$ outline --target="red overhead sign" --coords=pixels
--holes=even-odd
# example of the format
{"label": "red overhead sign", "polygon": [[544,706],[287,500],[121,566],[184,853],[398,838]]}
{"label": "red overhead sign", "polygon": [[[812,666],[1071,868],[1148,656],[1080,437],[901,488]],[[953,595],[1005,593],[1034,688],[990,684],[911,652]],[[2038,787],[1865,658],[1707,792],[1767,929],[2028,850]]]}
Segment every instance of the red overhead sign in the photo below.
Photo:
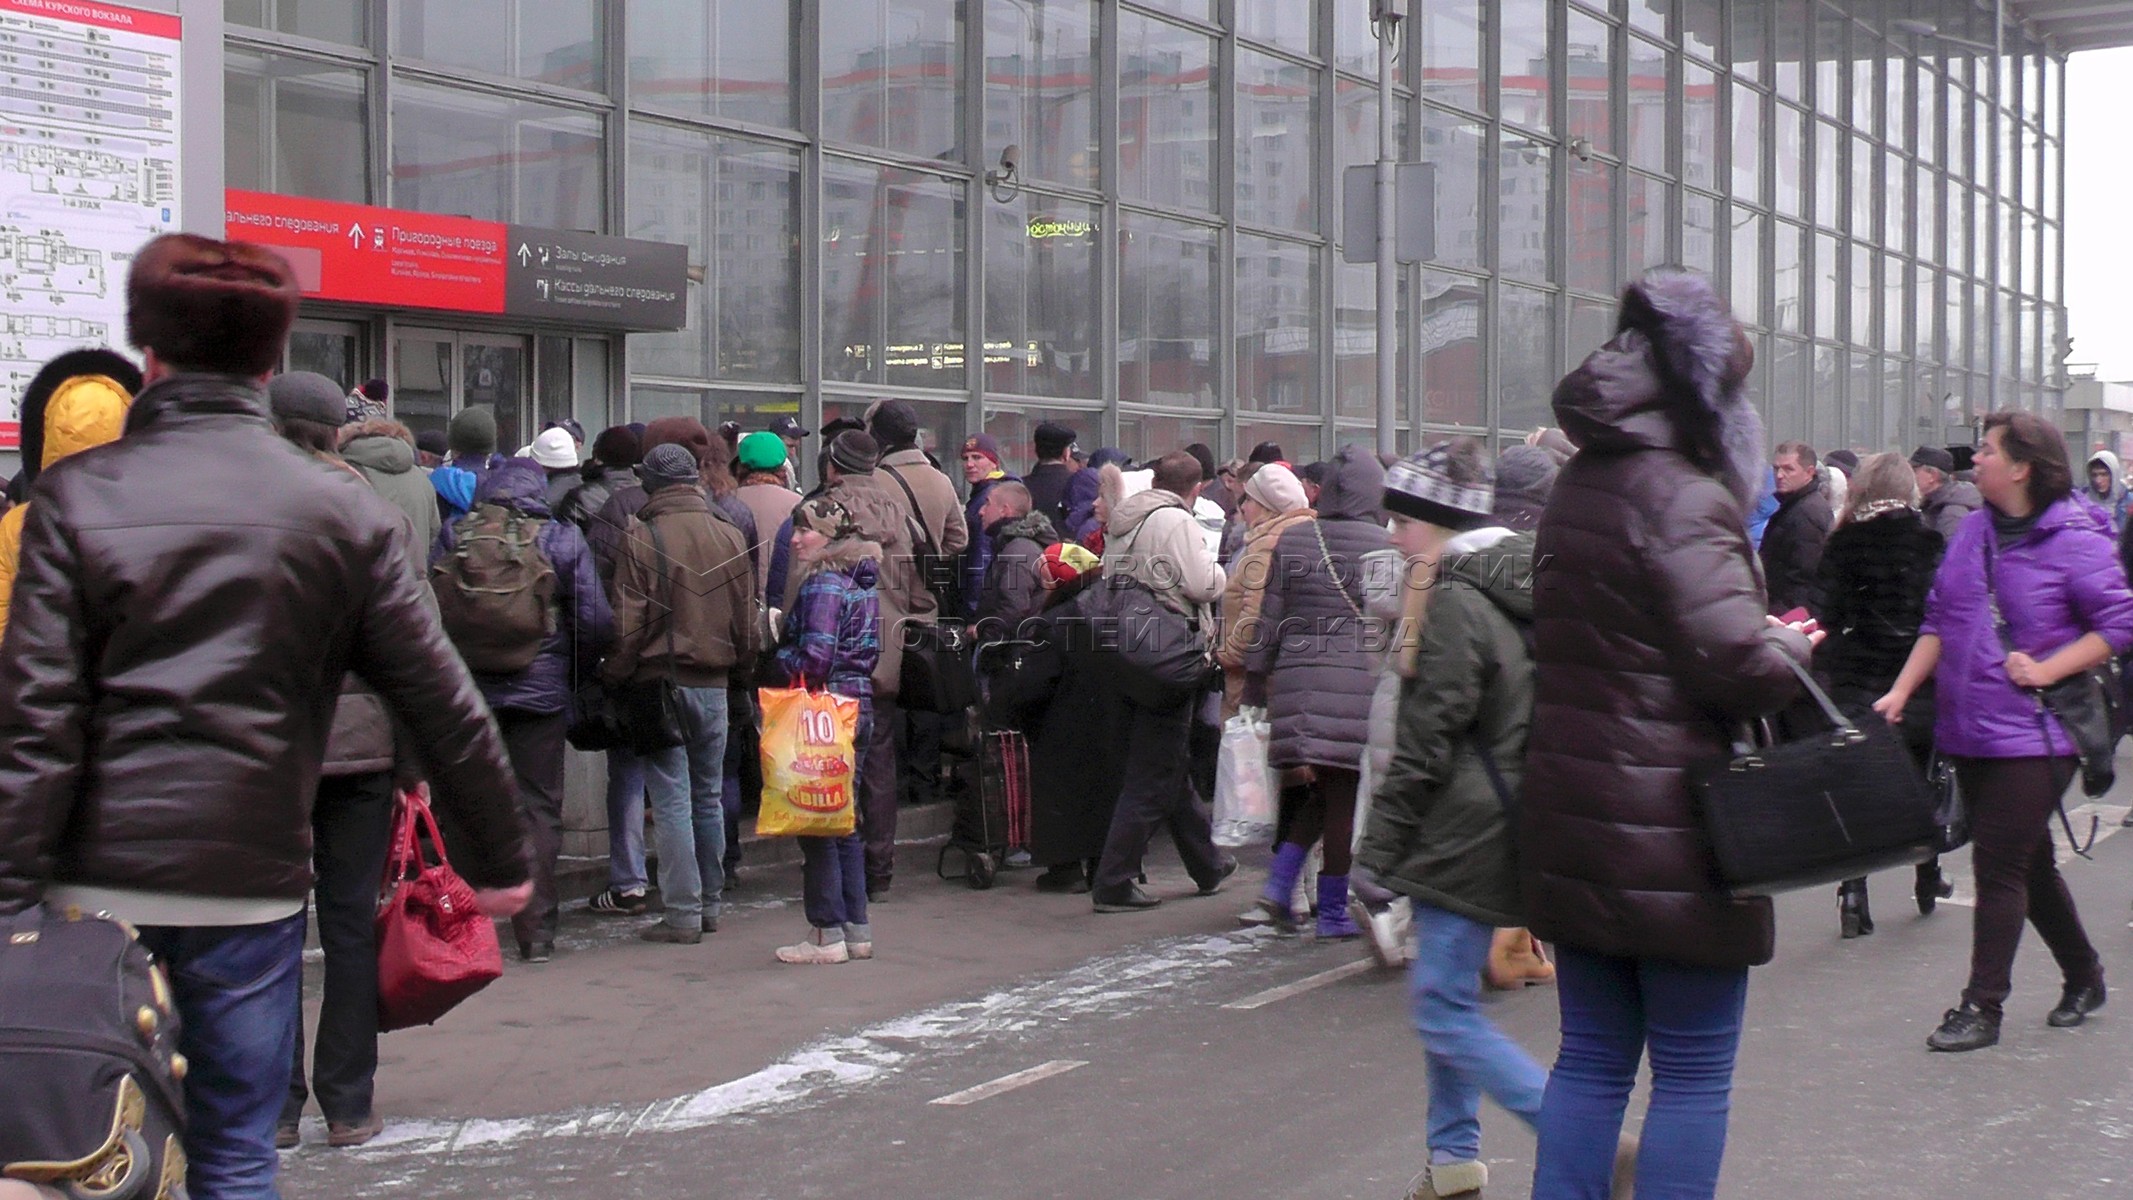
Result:
{"label": "red overhead sign", "polygon": [[488,314],[504,313],[507,226],[500,223],[233,189],[226,193],[227,237],[262,244],[281,252],[295,266],[305,295],[317,299]]}

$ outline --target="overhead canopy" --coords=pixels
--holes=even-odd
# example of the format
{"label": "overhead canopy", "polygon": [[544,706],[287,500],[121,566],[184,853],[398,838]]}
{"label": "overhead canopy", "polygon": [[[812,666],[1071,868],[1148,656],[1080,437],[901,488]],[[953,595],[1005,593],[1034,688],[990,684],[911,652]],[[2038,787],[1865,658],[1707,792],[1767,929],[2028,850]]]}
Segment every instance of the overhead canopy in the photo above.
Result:
{"label": "overhead canopy", "polygon": [[2037,34],[2051,38],[2062,51],[2068,52],[2133,45],[2133,4],[2122,0],[2011,0],[2007,7],[2009,15],[2029,26]]}

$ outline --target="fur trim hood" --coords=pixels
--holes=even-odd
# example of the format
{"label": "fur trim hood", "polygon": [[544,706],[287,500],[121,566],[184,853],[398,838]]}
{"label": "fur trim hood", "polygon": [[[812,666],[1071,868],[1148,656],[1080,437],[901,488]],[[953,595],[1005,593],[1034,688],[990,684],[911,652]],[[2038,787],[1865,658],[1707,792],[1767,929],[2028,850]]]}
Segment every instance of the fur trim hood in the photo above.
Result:
{"label": "fur trim hood", "polygon": [[1753,363],[1753,349],[1723,298],[1704,275],[1670,267],[1651,271],[1624,290],[1615,336],[1558,384],[1553,403],[1560,426],[1581,451],[1616,453],[1645,449],[1674,449],[1723,482],[1745,511],[1754,503],[1768,460],[1762,423],[1744,384]]}
{"label": "fur trim hood", "polygon": [[144,386],[142,372],[129,360],[113,350],[98,348],[66,352],[48,361],[35,375],[22,396],[19,408],[22,485],[26,488],[45,467],[65,456],[118,438],[132,397]]}
{"label": "fur trim hood", "polygon": [[820,557],[807,563],[803,579],[825,571],[834,571],[851,577],[855,585],[861,587],[874,587],[879,577],[879,566],[885,556],[879,544],[864,537],[847,537],[826,545]]}

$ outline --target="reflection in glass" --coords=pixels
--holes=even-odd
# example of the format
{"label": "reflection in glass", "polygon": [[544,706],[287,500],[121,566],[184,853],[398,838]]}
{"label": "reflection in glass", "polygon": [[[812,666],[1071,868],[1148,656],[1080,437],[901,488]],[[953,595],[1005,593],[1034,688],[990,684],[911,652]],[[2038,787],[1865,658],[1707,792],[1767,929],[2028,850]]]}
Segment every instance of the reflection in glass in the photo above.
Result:
{"label": "reflection in glass", "polygon": [[1857,345],[1872,345],[1876,338],[1875,301],[1877,293],[1874,274],[1875,253],[1867,244],[1854,242],[1849,247],[1850,324],[1850,340]]}
{"label": "reflection in glass", "polygon": [[1938,274],[1929,264],[1915,263],[1912,270],[1912,302],[1914,321],[1911,337],[1911,346],[1914,354],[1921,359],[1936,358],[1936,343],[1935,320],[1939,305],[1936,289]]}
{"label": "reflection in glass", "polygon": [[1850,445],[1855,448],[1876,449],[1881,433],[1881,400],[1879,389],[1881,373],[1878,360],[1867,354],[1854,352],[1848,355],[1850,377],[1849,382],[1846,426]]}
{"label": "reflection in glass", "polygon": [[231,47],[226,54],[224,122],[225,182],[229,187],[359,203],[369,203],[367,110],[364,73],[287,56],[262,56]]}
{"label": "reflection in glass", "polygon": [[1537,130],[1552,130],[1550,87],[1551,62],[1549,32],[1551,27],[1548,0],[1500,0],[1500,100],[1503,119]]}
{"label": "reflection in glass", "polygon": [[1318,17],[1324,0],[1245,0],[1236,6],[1235,24],[1239,36],[1274,46],[1293,54],[1310,55],[1317,52]]}
{"label": "reflection in glass", "polygon": [[1810,436],[1807,399],[1811,370],[1808,343],[1781,337],[1772,340],[1772,363],[1769,401],[1766,407],[1769,414],[1769,436],[1772,442],[1804,439]]}
{"label": "reflection in glass", "polygon": [[1788,104],[1780,103],[1773,106],[1772,136],[1774,141],[1772,171],[1776,210],[1783,215],[1800,218],[1806,217],[1807,176],[1810,163],[1807,151],[1807,118],[1804,111]]}
{"label": "reflection in glass", "polygon": [[[1668,232],[1674,225],[1669,212],[1670,188],[1664,181],[1632,172],[1626,177],[1625,214],[1628,233],[1625,248],[1624,276],[1633,278],[1649,268],[1667,264],[1671,259],[1667,248]],[[1684,241],[1700,234],[1708,242],[1710,231],[1708,227],[1700,231],[1684,228]]]}
{"label": "reflection in glass", "polygon": [[1910,244],[1916,254],[1929,260],[1938,256],[1941,250],[1938,218],[1939,214],[1938,174],[1930,167],[1922,163],[1914,168],[1914,186],[1911,197],[1913,218]]}
{"label": "reflection in glass", "polygon": [[1717,173],[1722,139],[1719,132],[1720,85],[1714,72],[1696,64],[1683,64],[1683,97],[1682,178],[1691,186],[1714,190],[1720,186]]}
{"label": "reflection in glass", "polygon": [[1122,13],[1119,18],[1120,44],[1119,154],[1122,192],[1132,199],[1184,209],[1212,210],[1217,202],[1213,190],[1217,121],[1215,39],[1153,18]]}
{"label": "reflection in glass", "polygon": [[828,379],[956,388],[964,383],[966,325],[963,292],[963,185],[919,172],[837,158],[824,159],[823,232],[823,369]]}
{"label": "reflection in glass", "polygon": [[1236,450],[1239,457],[1245,456],[1261,444],[1271,442],[1283,452],[1280,461],[1307,463],[1321,458],[1322,431],[1318,424],[1283,423],[1239,413],[1236,426]]}
{"label": "reflection in glass", "polygon": [[1813,374],[1809,384],[1809,431],[1822,431],[1825,441],[1840,436],[1843,390],[1846,384],[1842,351],[1833,346],[1816,344],[1813,348]]}
{"label": "reflection in glass", "polygon": [[1628,18],[1632,27],[1662,39],[1668,39],[1671,35],[1671,0],[1628,0]]}
{"label": "reflection in glass", "polygon": [[1423,97],[1476,112],[1484,110],[1481,85],[1488,7],[1479,0],[1445,0],[1420,6],[1423,65],[1420,85]]}
{"label": "reflection in glass", "polygon": [[1498,345],[1502,373],[1498,424],[1502,429],[1523,431],[1552,424],[1551,398],[1558,378],[1556,318],[1557,297],[1553,294],[1507,284],[1500,287]]}
{"label": "reflection in glass", "polygon": [[[1729,46],[1729,61],[1735,76],[1752,81],[1763,81],[1767,44],[1767,24],[1771,0],[1732,0]],[[1687,0],[1691,14],[1697,14],[1709,9],[1708,24],[1715,29],[1719,0]]]}
{"label": "reflection in glass", "polygon": [[1006,144],[1018,146],[1018,170],[1023,178],[1054,181],[1085,188],[1096,187],[1098,167],[1096,88],[1096,4],[1091,0],[988,0],[986,11],[986,162],[995,163]]}
{"label": "reflection in glass", "polygon": [[392,206],[561,229],[603,232],[605,184],[600,120],[593,115],[533,102],[401,81],[393,89]]}
{"label": "reflection in glass", "polygon": [[[1334,61],[1340,70],[1374,81],[1378,76],[1379,44],[1374,35],[1375,27],[1370,19],[1372,0],[1336,0]],[[1283,0],[1261,0],[1262,3],[1279,3]],[[1420,6],[1425,17],[1429,6]],[[1412,26],[1415,22],[1409,21],[1402,24]]]}
{"label": "reflection in glass", "polygon": [[1215,316],[1218,244],[1216,232],[1209,227],[1127,212],[1120,254],[1121,287],[1119,393],[1128,402],[1205,407],[1217,407],[1218,366]]}
{"label": "reflection in glass", "polygon": [[1942,88],[1940,78],[1926,60],[1918,60],[1914,68],[1916,84],[1913,95],[1915,122],[1915,134],[1912,142],[1914,154],[1924,162],[1939,162],[1940,150],[1939,105]]}
{"label": "reflection in glass", "polygon": [[1737,318],[1751,324],[1767,323],[1770,319],[1764,308],[1762,281],[1762,241],[1765,218],[1736,205],[1731,210],[1730,256],[1729,260],[1731,305]]}
{"label": "reflection in glass", "polygon": [[[1811,30],[1813,0],[1770,0],[1764,5],[1742,5],[1743,10],[1766,6],[1774,10],[1774,28],[1771,45],[1774,63],[1773,86],[1779,96],[1798,102],[1805,102],[1805,62],[1809,52],[1807,43]],[[1736,23],[1746,16],[1744,12],[1736,16]]]}
{"label": "reflection in glass", "polygon": [[1236,217],[1240,222],[1315,233],[1320,195],[1316,176],[1319,109],[1319,70],[1241,48],[1236,55]]}
{"label": "reflection in glass", "polygon": [[1855,236],[1878,240],[1880,233],[1875,221],[1876,199],[1881,189],[1881,182],[1875,178],[1875,169],[1880,157],[1869,142],[1861,136],[1850,139],[1851,152],[1846,173],[1850,204],[1850,230]]}
{"label": "reflection in glass", "polygon": [[1025,192],[1012,203],[986,205],[986,304],[984,386],[989,393],[1096,398],[1102,394],[1097,372],[1098,316],[1097,266],[1103,236],[1098,207]]}
{"label": "reflection in glass", "polygon": [[224,19],[231,24],[358,46],[368,44],[369,0],[224,0]]}
{"label": "reflection in glass", "polygon": [[1499,270],[1506,276],[1540,282],[1552,282],[1555,276],[1550,233],[1554,211],[1552,183],[1552,148],[1505,129],[1499,164],[1499,210],[1498,253]]}
{"label": "reflection in glass", "polygon": [[1584,162],[1572,158],[1570,164],[1565,210],[1567,250],[1566,282],[1573,289],[1612,294],[1618,282],[1614,261],[1615,240],[1614,199],[1615,166],[1600,161]]}
{"label": "reflection in glass", "polygon": [[603,16],[595,0],[402,0],[392,5],[395,54],[586,91],[603,91],[606,85]]}
{"label": "reflection in glass", "polygon": [[630,388],[630,416],[632,421],[646,423],[664,417],[684,417],[701,420],[703,416],[703,393],[695,390],[637,384]]}
{"label": "reflection in glass", "polygon": [[636,334],[632,342],[632,369],[641,373],[685,378],[791,382],[799,381],[799,154],[787,148],[633,121],[629,166],[630,236],[687,245],[693,270],[688,289],[688,323],[682,330]]}
{"label": "reflection in glass", "polygon": [[[968,431],[969,411],[967,403],[960,399],[950,401],[914,399],[919,422],[918,445],[947,461],[956,479],[961,477],[954,469],[953,460]],[[842,398],[826,395],[823,402],[823,419],[825,423],[841,418],[863,420],[867,410],[875,401],[872,397]]]}
{"label": "reflection in glass", "polygon": [[[1341,264],[1336,275],[1334,348],[1336,381],[1336,410],[1339,415],[1366,418],[1375,417],[1377,396],[1375,352],[1377,346],[1375,272],[1369,264]],[[1398,338],[1396,375],[1404,389],[1407,377],[1409,292],[1409,271],[1402,270],[1397,281],[1397,312],[1395,323]],[[1404,405],[1399,419],[1406,419]]]}
{"label": "reflection in glass", "polygon": [[1841,158],[1841,143],[1837,127],[1826,121],[1815,121],[1815,222],[1825,227],[1835,228],[1844,207],[1843,198],[1849,183]]}
{"label": "reflection in glass", "polygon": [[1567,17],[1565,46],[1568,135],[1590,139],[1594,151],[1612,155],[1616,148],[1613,123],[1612,50],[1613,26],[1574,10]]}
{"label": "reflection in glass", "polygon": [[1760,170],[1763,150],[1762,125],[1762,95],[1752,89],[1736,83],[1733,88],[1731,161],[1732,165],[1732,196],[1738,200],[1756,204],[1762,203]]}
{"label": "reflection in glass", "polygon": [[416,433],[445,431],[451,415],[453,345],[450,338],[404,332],[395,339],[392,407],[393,417]]}
{"label": "reflection in glass", "polygon": [[1212,447],[1220,444],[1220,424],[1218,419],[1185,417],[1166,414],[1123,411],[1119,415],[1120,447],[1137,461],[1161,455],[1197,442]]}
{"label": "reflection in glass", "polygon": [[[1632,37],[1629,42],[1626,154],[1631,165],[1658,173],[1669,172],[1668,91],[1668,56],[1663,48]],[[1685,159],[1698,151],[1684,147]]]}
{"label": "reflection in glass", "polygon": [[1569,301],[1567,356],[1577,362],[1611,339],[1615,328],[1616,307],[1613,303],[1572,296]]}
{"label": "reflection in glass", "polygon": [[1846,260],[1838,253],[1838,241],[1832,234],[1818,232],[1814,238],[1813,270],[1815,274],[1814,298],[1815,302],[1814,335],[1827,340],[1843,336],[1839,315],[1839,297],[1843,288]]}
{"label": "reflection in glass", "polygon": [[1903,326],[1913,306],[1908,294],[1912,283],[1911,272],[1901,259],[1894,254],[1884,254],[1881,258],[1881,283],[1883,290],[1881,298],[1882,322],[1881,346],[1892,353],[1905,353],[1908,349]]}
{"label": "reflection in glass", "polygon": [[1426,105],[1423,110],[1421,159],[1435,164],[1435,262],[1478,269],[1483,267],[1480,207],[1486,132],[1484,125]]}
{"label": "reflection in glass", "polygon": [[1242,234],[1237,236],[1236,303],[1237,404],[1241,409],[1280,414],[1305,415],[1320,412],[1318,385],[1318,275],[1315,250],[1306,246]]}
{"label": "reflection in glass", "polygon": [[963,0],[838,0],[834,20],[823,20],[820,51],[823,137],[828,140],[951,161],[962,159],[962,49],[965,33]]}
{"label": "reflection in glass", "polygon": [[1799,227],[1783,221],[1773,222],[1773,250],[1771,260],[1773,300],[1772,323],[1776,328],[1789,332],[1805,332],[1805,292],[1807,282],[1803,276],[1805,252],[1805,233]]}
{"label": "reflection in glass", "polygon": [[793,58],[791,22],[787,0],[725,0],[707,5],[698,0],[635,0],[627,9],[631,101],[636,104],[775,126],[792,126],[792,82],[796,74]]}
{"label": "reflection in glass", "polygon": [[1718,202],[1715,198],[1692,192],[1683,196],[1681,217],[1682,237],[1681,261],[1685,266],[1710,274],[1716,271],[1721,234],[1718,219]]}
{"label": "reflection in glass", "polygon": [[[1101,411],[1015,407],[995,408],[989,397],[983,413],[982,429],[997,440],[1007,458],[1005,466],[1010,473],[1021,474],[1035,463],[1034,433],[1038,425],[1049,422],[1058,424],[1076,432],[1076,444],[1085,455],[1097,449],[1102,425]],[[1208,442],[1211,448],[1218,445],[1214,442]]]}
{"label": "reflection in glass", "polygon": [[1423,419],[1428,422],[1473,426],[1485,425],[1483,314],[1485,293],[1482,281],[1440,272],[1424,272],[1422,325],[1419,344],[1423,373]]}
{"label": "reflection in glass", "polygon": [[529,428],[524,409],[525,342],[517,337],[485,340],[463,337],[460,344],[462,385],[460,409],[483,405],[493,408],[497,423],[499,448],[505,450],[529,444],[538,430]]}

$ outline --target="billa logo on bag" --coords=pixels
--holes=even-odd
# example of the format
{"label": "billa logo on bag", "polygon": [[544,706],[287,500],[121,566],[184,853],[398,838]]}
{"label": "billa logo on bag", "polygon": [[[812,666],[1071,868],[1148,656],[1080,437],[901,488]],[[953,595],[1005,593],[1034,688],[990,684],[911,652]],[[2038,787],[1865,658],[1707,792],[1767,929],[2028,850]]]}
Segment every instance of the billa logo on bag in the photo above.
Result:
{"label": "billa logo on bag", "polygon": [[850,791],[848,783],[807,783],[792,790],[790,797],[793,806],[808,812],[826,813],[836,813],[845,809],[850,803]]}

